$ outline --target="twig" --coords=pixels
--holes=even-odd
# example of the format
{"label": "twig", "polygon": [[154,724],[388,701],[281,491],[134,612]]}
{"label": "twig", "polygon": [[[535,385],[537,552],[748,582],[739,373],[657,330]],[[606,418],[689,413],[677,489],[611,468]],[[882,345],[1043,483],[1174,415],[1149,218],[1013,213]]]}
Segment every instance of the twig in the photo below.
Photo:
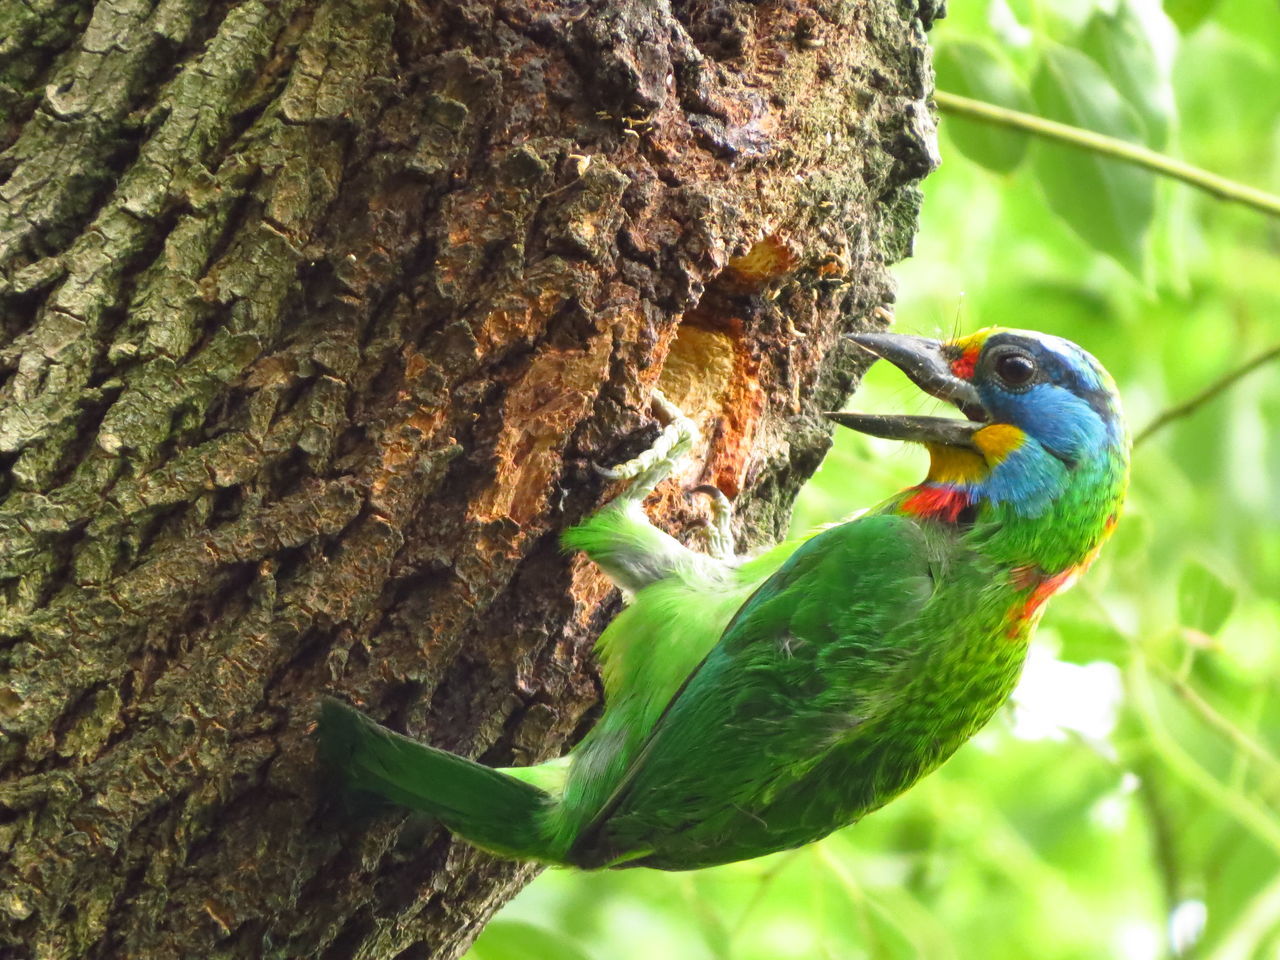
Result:
{"label": "twig", "polygon": [[1189,399],[1164,410],[1137,434],[1133,442],[1135,447],[1146,440],[1153,434],[1173,421],[1189,415],[1202,405],[1213,399],[1249,373],[1268,362],[1280,356],[1280,342],[1265,350],[1242,365],[1230,371]]}
{"label": "twig", "polygon": [[1160,720],[1144,664],[1136,657],[1124,674],[1126,690],[1138,716],[1146,728],[1148,745],[1155,751],[1163,765],[1187,786],[1228,815],[1265,844],[1275,853],[1280,854],[1280,822],[1271,811],[1261,808],[1244,795],[1232,790],[1216,778],[1185,750]]}
{"label": "twig", "polygon": [[[935,942],[934,931],[919,921],[929,916],[922,908],[920,917],[902,917],[899,911],[892,910],[862,889],[844,863],[832,852],[830,844],[818,844],[813,848],[818,858],[837,882],[854,908],[866,913],[868,920],[873,913],[907,943],[912,956],[938,957],[943,946],[949,946],[949,941]],[[872,956],[882,956],[887,953],[887,945],[868,923],[865,929],[879,941],[873,944]],[[905,890],[905,900],[897,905],[901,907],[915,900]],[[948,948],[946,953],[954,955]]]}
{"label": "twig", "polygon": [[1265,941],[1274,929],[1277,915],[1280,915],[1280,875],[1261,888],[1255,896],[1238,911],[1236,921],[1226,934],[1218,939],[1213,954],[1217,960],[1245,960],[1263,955],[1266,946]]}
{"label": "twig", "polygon": [[[1178,852],[1177,831],[1162,796],[1163,785],[1151,771],[1157,761],[1155,757],[1143,756],[1134,759],[1131,764],[1138,779],[1136,795],[1146,813],[1151,833],[1151,842],[1164,896],[1164,915],[1169,916],[1183,898],[1182,872]],[[1169,932],[1167,928],[1163,934],[1166,957],[1172,954]]]}
{"label": "twig", "polygon": [[1273,216],[1280,216],[1280,197],[1217,175],[1145,147],[1112,137],[1026,113],[938,90],[933,96],[938,107],[944,112],[1011,128],[1129,163],[1162,175],[1176,179],[1223,199],[1240,203]]}
{"label": "twig", "polygon": [[732,940],[732,932],[728,930],[724,921],[711,906],[698,888],[693,874],[686,874],[682,877],[686,900],[690,905],[697,921],[705,944],[716,960],[732,960],[734,950]]}
{"label": "twig", "polygon": [[1245,731],[1221,714],[1188,684],[1177,677],[1165,666],[1153,658],[1144,658],[1152,673],[1161,681],[1198,716],[1206,725],[1228,740],[1240,751],[1266,770],[1266,775],[1271,778],[1280,777],[1280,761]]}
{"label": "twig", "polygon": [[774,858],[757,880],[756,887],[743,910],[729,933],[729,937],[731,942],[742,932],[757,907],[778,875],[799,856],[803,848],[796,848]]}

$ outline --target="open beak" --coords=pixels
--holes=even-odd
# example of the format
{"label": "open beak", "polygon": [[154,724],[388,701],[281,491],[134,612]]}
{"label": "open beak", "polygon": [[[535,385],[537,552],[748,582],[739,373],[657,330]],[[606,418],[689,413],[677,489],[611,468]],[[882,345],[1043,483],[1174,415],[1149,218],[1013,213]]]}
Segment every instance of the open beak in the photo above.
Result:
{"label": "open beak", "polygon": [[954,404],[969,419],[965,420],[939,417],[888,415],[836,412],[824,414],[831,421],[870,435],[884,438],[971,448],[973,434],[987,425],[988,415],[972,383],[954,375],[940,341],[915,336],[883,333],[859,333],[846,337],[864,349],[900,368],[917,386],[930,395]]}

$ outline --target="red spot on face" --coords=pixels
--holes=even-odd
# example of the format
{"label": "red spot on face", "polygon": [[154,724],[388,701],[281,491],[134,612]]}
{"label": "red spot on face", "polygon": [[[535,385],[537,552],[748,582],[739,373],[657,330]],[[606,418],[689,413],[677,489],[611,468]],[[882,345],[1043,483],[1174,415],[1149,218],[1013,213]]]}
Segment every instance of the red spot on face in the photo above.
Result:
{"label": "red spot on face", "polygon": [[951,487],[925,485],[917,487],[901,504],[902,512],[912,516],[941,520],[950,523],[955,523],[962,512],[971,505],[970,497],[962,491]]}
{"label": "red spot on face", "polygon": [[980,351],[978,347],[971,347],[963,352],[960,356],[950,362],[950,368],[953,375],[958,378],[968,380],[972,379]]}

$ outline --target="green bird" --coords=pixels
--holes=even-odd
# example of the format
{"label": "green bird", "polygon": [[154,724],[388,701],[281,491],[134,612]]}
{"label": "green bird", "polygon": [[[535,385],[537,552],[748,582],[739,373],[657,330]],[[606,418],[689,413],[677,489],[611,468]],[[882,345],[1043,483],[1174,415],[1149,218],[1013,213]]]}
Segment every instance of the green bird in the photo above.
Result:
{"label": "green bird", "polygon": [[671,421],[652,450],[609,473],[632,481],[624,494],[564,536],[566,547],[585,551],[631,600],[600,637],[606,706],[600,721],[566,757],[531,767],[493,769],[392,733],[346,705],[328,701],[318,727],[323,756],[349,786],[431,815],[469,842],[503,856],[585,868],[639,866],[680,871],[747,859],[815,841],[881,807],[938,766],[989,720],[1015,685],[1044,602],[1090,564],[1115,524],[1127,482],[1129,441],[1114,383],[1096,359],[1071,342],[1035,332],[992,328],[949,342],[885,333],[857,334],[848,339],[899,367],[926,393],[954,404],[966,419],[836,413],[830,419],[867,434],[925,444],[932,458],[926,479],[849,521],[749,559],[733,555],[727,501],[718,496],[711,552],[693,552],[649,523],[641,502],[691,444],[693,424],[657,397]]}

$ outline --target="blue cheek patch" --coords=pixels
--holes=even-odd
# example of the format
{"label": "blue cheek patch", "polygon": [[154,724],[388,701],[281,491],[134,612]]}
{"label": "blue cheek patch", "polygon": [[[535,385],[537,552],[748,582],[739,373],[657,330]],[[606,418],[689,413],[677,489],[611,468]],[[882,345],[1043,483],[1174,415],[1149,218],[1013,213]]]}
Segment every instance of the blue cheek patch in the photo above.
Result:
{"label": "blue cheek patch", "polygon": [[1116,441],[1116,425],[1102,419],[1088,402],[1069,390],[1051,383],[1041,383],[1023,393],[1011,394],[988,387],[982,391],[982,399],[996,414],[997,418],[1014,424],[1055,452],[1070,459],[1081,459],[1089,453],[1101,450],[1108,444]]}
{"label": "blue cheek patch", "polygon": [[1067,467],[1037,443],[1030,442],[1015,450],[993,469],[987,477],[972,488],[977,495],[994,503],[1010,503],[1018,515],[1027,518],[1034,518],[1046,512],[1068,483],[1069,476]]}

